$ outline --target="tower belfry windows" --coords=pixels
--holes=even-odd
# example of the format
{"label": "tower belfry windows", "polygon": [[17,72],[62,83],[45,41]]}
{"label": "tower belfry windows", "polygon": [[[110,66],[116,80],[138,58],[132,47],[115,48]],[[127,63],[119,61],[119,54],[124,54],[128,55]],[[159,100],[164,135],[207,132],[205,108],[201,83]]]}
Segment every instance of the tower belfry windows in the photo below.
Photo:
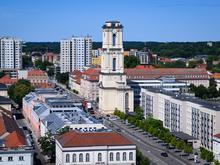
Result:
{"label": "tower belfry windows", "polygon": [[115,46],[116,46],[116,34],[114,33],[112,37],[112,45]]}
{"label": "tower belfry windows", "polygon": [[112,66],[113,64],[112,70],[115,71],[116,71],[116,58],[113,58],[113,62]]}

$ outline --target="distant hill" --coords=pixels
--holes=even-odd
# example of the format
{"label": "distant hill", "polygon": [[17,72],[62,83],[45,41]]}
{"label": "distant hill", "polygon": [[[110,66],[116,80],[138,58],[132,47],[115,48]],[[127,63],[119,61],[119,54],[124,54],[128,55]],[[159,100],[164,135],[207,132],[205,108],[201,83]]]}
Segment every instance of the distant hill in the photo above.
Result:
{"label": "distant hill", "polygon": [[[143,42],[129,41],[125,41],[124,44],[124,50],[135,49],[141,50],[145,47],[149,48],[152,52],[164,57],[182,57],[186,58],[195,56],[196,55],[209,55],[220,56],[220,42],[212,42],[212,46],[210,46],[205,42]],[[55,53],[59,53],[60,51],[60,43],[58,42],[27,42],[23,48],[24,53],[25,52],[29,52],[38,51],[43,52],[50,51]],[[101,48],[102,44],[101,42],[93,42],[93,49]]]}

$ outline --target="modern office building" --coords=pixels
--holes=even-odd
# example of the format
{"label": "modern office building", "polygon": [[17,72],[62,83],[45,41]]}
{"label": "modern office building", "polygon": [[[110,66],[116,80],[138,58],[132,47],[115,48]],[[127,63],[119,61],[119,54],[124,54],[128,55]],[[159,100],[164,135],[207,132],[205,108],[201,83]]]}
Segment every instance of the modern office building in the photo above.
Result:
{"label": "modern office building", "polygon": [[71,164],[78,165],[94,165],[98,164],[115,165],[136,165],[136,146],[130,141],[126,138],[119,134],[114,132],[83,132],[71,131],[56,138],[56,165],[67,165]]}
{"label": "modern office building", "polygon": [[0,39],[0,68],[3,69],[21,69],[22,67],[22,42],[21,40],[9,37],[3,37],[1,38]]}
{"label": "modern office building", "polygon": [[63,40],[60,41],[60,63],[61,73],[70,72],[74,71],[75,70],[83,70],[85,66],[89,66],[91,65],[92,51],[92,39],[90,36],[82,37],[77,37],[73,36],[71,39],[67,39]]}
{"label": "modern office building", "polygon": [[188,95],[180,94],[174,94],[174,93],[158,89],[145,89],[141,88],[141,107],[143,108],[145,117],[152,116],[153,118],[161,120],[163,122],[163,126],[168,129],[172,132],[182,132],[192,136],[200,140],[201,146],[202,146],[210,150],[214,149],[213,148],[213,135],[214,135],[220,132],[220,104],[215,102],[211,102],[199,99]]}
{"label": "modern office building", "polygon": [[127,85],[126,76],[124,72],[124,66],[123,43],[123,27],[121,23],[117,21],[110,21],[105,23],[103,27],[103,41],[102,45],[103,53],[101,56],[101,70],[99,78],[99,107],[102,112],[106,114],[113,113],[117,109],[125,113],[129,112],[133,112],[134,107],[133,104],[133,90]]}

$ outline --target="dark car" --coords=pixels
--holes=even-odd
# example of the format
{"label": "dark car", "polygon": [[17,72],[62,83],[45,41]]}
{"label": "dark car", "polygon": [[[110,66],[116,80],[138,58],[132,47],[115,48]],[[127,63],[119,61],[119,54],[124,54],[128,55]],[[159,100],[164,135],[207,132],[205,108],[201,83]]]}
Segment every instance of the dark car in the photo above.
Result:
{"label": "dark car", "polygon": [[25,126],[24,125],[23,130],[27,130],[29,129]]}
{"label": "dark car", "polygon": [[168,154],[166,152],[162,152],[161,155],[161,156],[165,157],[168,157]]}
{"label": "dark car", "polygon": [[121,129],[117,128],[119,129],[116,129],[117,132],[121,132]]}

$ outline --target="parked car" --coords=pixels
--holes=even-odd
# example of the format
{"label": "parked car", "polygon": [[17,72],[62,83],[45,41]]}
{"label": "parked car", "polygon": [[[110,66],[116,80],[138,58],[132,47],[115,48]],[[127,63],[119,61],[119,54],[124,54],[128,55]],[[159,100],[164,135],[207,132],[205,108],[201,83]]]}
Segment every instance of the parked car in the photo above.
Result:
{"label": "parked car", "polygon": [[117,128],[116,130],[117,132],[121,132],[121,129]]}
{"label": "parked car", "polygon": [[161,156],[165,157],[168,157],[168,154],[166,152],[162,152],[161,155]]}
{"label": "parked car", "polygon": [[182,153],[178,156],[189,156],[189,153]]}
{"label": "parked car", "polygon": [[179,153],[177,152],[182,152],[182,151],[177,149],[173,152]]}

